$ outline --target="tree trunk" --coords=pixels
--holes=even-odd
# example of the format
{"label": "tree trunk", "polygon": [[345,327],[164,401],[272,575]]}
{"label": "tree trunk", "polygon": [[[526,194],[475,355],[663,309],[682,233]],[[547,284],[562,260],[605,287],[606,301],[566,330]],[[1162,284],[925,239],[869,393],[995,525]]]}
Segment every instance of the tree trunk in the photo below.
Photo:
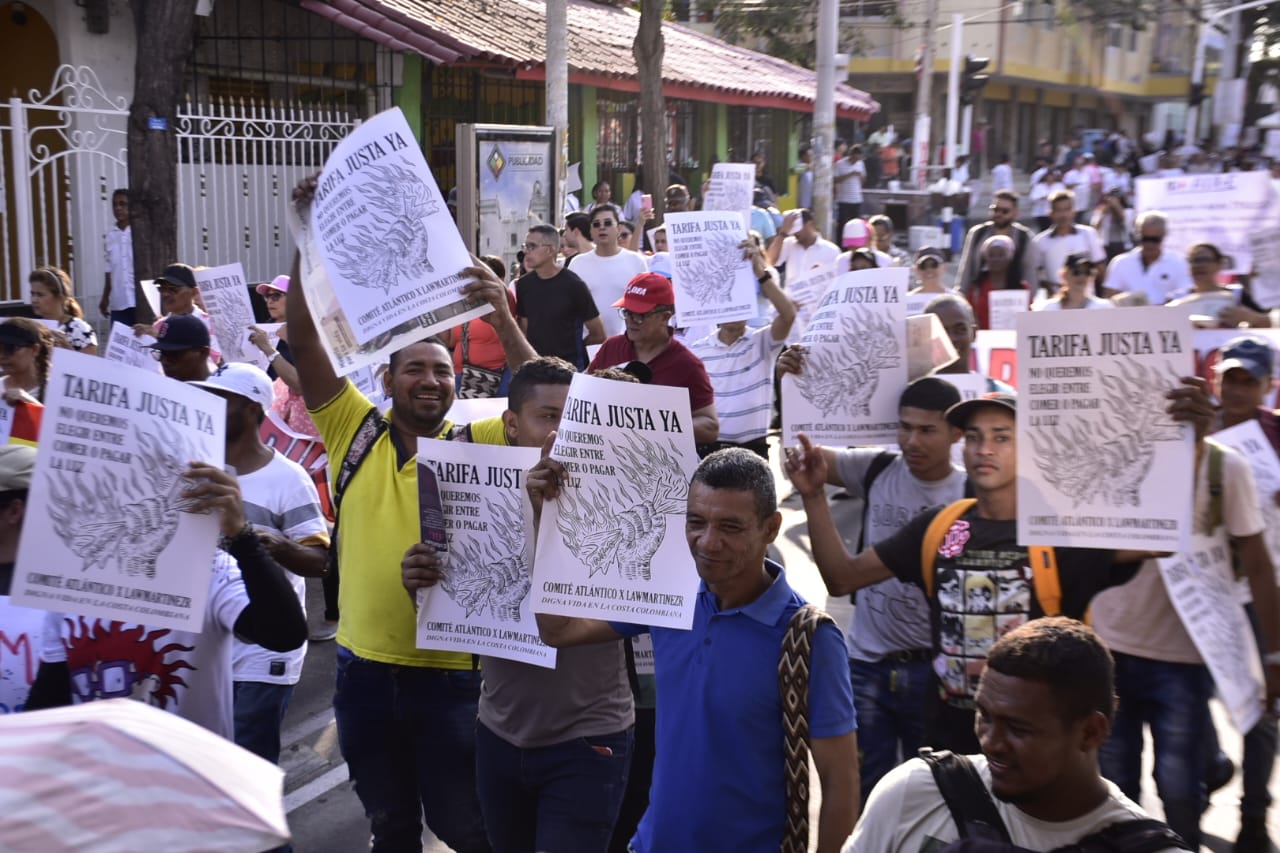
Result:
{"label": "tree trunk", "polygon": [[[155,278],[167,264],[177,261],[176,230],[177,107],[185,89],[187,65],[193,51],[196,0],[131,0],[136,34],[135,86],[128,124],[128,159],[130,206],[135,279]],[[149,322],[154,319],[140,287],[136,295],[138,321]]]}
{"label": "tree trunk", "polygon": [[642,0],[640,22],[632,49],[638,72],[640,87],[640,116],[642,140],[641,160],[642,189],[653,196],[655,221],[661,221],[668,168],[666,115],[662,73],[664,50],[664,40],[662,31],[664,0]]}

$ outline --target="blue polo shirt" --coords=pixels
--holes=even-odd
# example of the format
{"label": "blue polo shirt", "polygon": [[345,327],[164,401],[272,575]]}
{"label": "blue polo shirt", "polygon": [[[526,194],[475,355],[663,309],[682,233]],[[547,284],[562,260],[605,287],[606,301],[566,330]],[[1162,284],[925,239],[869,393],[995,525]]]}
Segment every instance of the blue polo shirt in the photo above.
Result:
{"label": "blue polo shirt", "polygon": [[[778,851],[786,822],[782,710],[777,671],[782,639],[792,614],[806,602],[788,586],[781,566],[765,561],[774,582],[757,600],[743,607],[721,611],[704,583],[699,590],[692,629],[684,630],[610,623],[621,634],[632,636],[649,631],[653,639],[657,688],[657,752],[648,807],[631,845],[636,853],[724,850],[743,851]],[[811,738],[843,736],[856,728],[846,649],[840,629],[825,623],[818,628],[812,649],[809,709]]]}

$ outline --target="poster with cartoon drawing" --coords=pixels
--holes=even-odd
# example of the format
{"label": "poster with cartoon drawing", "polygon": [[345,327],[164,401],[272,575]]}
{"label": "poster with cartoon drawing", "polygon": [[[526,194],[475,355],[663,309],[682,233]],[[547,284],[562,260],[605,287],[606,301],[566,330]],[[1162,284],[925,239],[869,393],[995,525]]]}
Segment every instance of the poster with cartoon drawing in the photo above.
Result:
{"label": "poster with cartoon drawing", "polygon": [[1230,546],[1223,527],[1219,527],[1215,536],[1194,533],[1187,549],[1174,556],[1157,560],[1168,595],[1186,630],[1213,676],[1218,695],[1227,709],[1232,723],[1240,734],[1248,733],[1261,717],[1265,692],[1263,669],[1252,629],[1239,600],[1231,566]]}
{"label": "poster with cartoon drawing", "polygon": [[807,270],[797,271],[787,276],[786,287],[786,294],[797,306],[796,318],[788,337],[788,341],[799,341],[832,282],[838,277],[837,265],[834,261],[827,264],[815,266]]}
{"label": "poster with cartoon drawing", "polygon": [[684,326],[752,319],[759,313],[756,298],[757,283],[750,261],[746,259],[740,245],[748,236],[740,214],[734,212],[701,211],[667,214],[666,231],[672,265],[678,324]]}
{"label": "poster with cartoon drawing", "polygon": [[574,375],[551,456],[564,464],[567,474],[560,497],[543,505],[534,564],[534,612],[617,620],[653,626],[685,628],[691,627],[699,578],[683,534],[689,480],[697,465],[688,392],[684,387],[640,386],[579,374]]}
{"label": "poster with cartoon drawing", "polygon": [[1017,470],[1018,544],[1179,551],[1186,547],[1191,529],[1194,436],[1192,427],[1175,422],[1168,414],[1165,394],[1194,372],[1194,345],[1189,321],[1158,306],[1111,312],[1031,312],[1017,315]]}
{"label": "poster with cartoon drawing", "polygon": [[[740,213],[745,223],[750,223],[755,183],[755,163],[715,163],[712,167],[712,172],[704,197],[702,207],[703,211],[731,211]],[[666,219],[670,222],[670,213]]]}
{"label": "poster with cartoon drawing", "polygon": [[429,591],[418,611],[416,643],[419,648],[450,650],[504,658],[551,668],[555,667],[556,651],[541,641],[530,601],[533,536],[532,510],[524,486],[524,475],[539,459],[539,448],[495,446],[421,439],[418,444],[417,466],[433,469],[438,484],[448,544],[444,579]]}
{"label": "poster with cartoon drawing", "polygon": [[1280,508],[1277,504],[1277,498],[1280,494],[1280,460],[1263,430],[1259,421],[1255,418],[1213,433],[1212,440],[1237,450],[1248,462],[1253,473],[1258,502],[1265,524],[1263,534],[1274,566],[1280,567]]}
{"label": "poster with cartoon drawing", "polygon": [[254,322],[254,315],[245,277],[241,264],[237,263],[195,270],[194,275],[206,310],[209,314],[212,328],[220,331],[219,340],[223,357],[226,361],[247,362],[262,366],[262,359],[254,356],[261,351],[247,343],[246,331]]}
{"label": "poster with cartoon drawing", "polygon": [[[314,247],[344,322],[326,334],[342,331],[352,337],[355,345],[367,345],[382,336],[395,335],[408,324],[421,336],[433,331],[424,314],[454,325],[492,310],[485,304],[459,303],[459,288],[466,283],[459,273],[472,263],[439,189],[402,112],[395,107],[361,124],[334,149],[319,177],[308,225]],[[317,318],[329,318],[311,300],[312,277],[303,269],[309,305]]]}
{"label": "poster with cartoon drawing", "polygon": [[157,374],[162,374],[162,369],[158,360],[154,358],[150,345],[155,343],[155,338],[148,335],[136,336],[132,328],[122,323],[113,322],[107,345],[103,353],[104,358]]}
{"label": "poster with cartoon drawing", "polygon": [[898,400],[908,380],[905,300],[909,271],[904,268],[861,270],[844,274],[832,282],[799,342],[807,351],[802,373],[784,375],[781,382],[784,443],[793,444],[799,431],[807,434],[814,442],[862,446],[897,442]]}
{"label": "poster with cartoon drawing", "polygon": [[19,547],[12,593],[14,604],[200,633],[210,587],[209,574],[220,527],[217,515],[191,513],[183,492],[192,482],[181,476],[193,460],[221,467],[224,463],[225,400],[194,386],[95,357],[61,349],[54,352],[27,512],[48,523],[28,526]]}

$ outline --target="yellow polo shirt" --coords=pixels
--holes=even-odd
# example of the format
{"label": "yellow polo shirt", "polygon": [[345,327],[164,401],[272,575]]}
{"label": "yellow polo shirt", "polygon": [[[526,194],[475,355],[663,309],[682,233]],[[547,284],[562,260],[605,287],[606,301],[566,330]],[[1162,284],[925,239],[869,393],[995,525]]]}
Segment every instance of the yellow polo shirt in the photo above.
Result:
{"label": "yellow polo shirt", "polygon": [[[338,643],[362,658],[389,664],[449,669],[472,669],[474,660],[471,654],[419,649],[415,647],[416,619],[413,603],[401,582],[401,562],[406,550],[421,539],[415,457],[398,468],[395,447],[388,429],[377,440],[345,490],[339,519],[338,554],[340,569]],[[339,395],[310,413],[326,445],[331,471],[335,471],[345,457],[355,432],[373,404],[348,381]],[[447,434],[452,425],[446,422],[437,438]]]}

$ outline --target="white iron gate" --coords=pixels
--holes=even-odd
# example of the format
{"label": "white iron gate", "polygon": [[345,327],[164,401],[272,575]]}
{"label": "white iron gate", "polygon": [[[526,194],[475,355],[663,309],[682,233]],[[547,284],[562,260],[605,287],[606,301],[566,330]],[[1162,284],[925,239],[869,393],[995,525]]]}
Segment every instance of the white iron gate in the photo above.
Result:
{"label": "white iron gate", "polygon": [[[27,276],[37,265],[52,264],[67,269],[88,315],[95,320],[106,271],[102,237],[114,226],[110,203],[113,190],[127,186],[127,98],[110,98],[89,67],[61,66],[47,95],[32,90],[25,101],[14,97],[0,107],[0,263],[7,277],[0,302],[28,301]],[[359,119],[345,110],[281,104],[224,103],[187,105],[179,111],[175,129],[180,147],[177,178],[178,260],[194,265],[216,265],[240,261],[250,281],[266,281],[287,270],[292,250],[284,208],[297,179],[320,169],[331,150]]]}

